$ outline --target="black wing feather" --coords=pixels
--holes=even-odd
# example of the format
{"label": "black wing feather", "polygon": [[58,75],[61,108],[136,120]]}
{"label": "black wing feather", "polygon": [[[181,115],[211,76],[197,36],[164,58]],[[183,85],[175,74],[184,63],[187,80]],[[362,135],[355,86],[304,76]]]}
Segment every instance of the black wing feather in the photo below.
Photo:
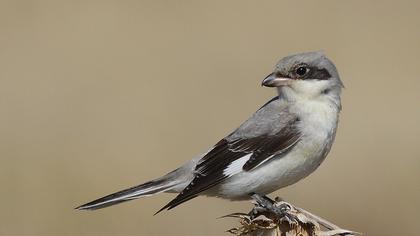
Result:
{"label": "black wing feather", "polygon": [[161,209],[157,213],[165,209],[171,209],[186,201],[196,197],[200,193],[218,184],[230,176],[223,174],[224,170],[234,161],[248,154],[252,153],[251,157],[243,166],[243,171],[250,171],[269,159],[274,154],[285,154],[299,141],[301,136],[296,126],[298,119],[293,119],[286,126],[277,133],[272,135],[266,135],[250,138],[229,140],[226,138],[218,142],[211,151],[201,158],[196,167],[195,172],[195,177],[188,186],[171,201]]}

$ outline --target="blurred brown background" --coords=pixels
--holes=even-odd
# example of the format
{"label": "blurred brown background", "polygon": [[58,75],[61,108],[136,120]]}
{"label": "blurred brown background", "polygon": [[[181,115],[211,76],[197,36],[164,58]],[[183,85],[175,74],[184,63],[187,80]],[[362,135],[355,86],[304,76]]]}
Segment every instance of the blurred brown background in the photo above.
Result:
{"label": "blurred brown background", "polygon": [[274,193],[343,227],[362,232],[366,235],[417,235],[420,206],[420,153],[419,148],[420,122],[420,27],[420,4],[415,1],[211,1],[2,1],[0,5],[0,195],[0,235],[228,235],[223,231],[237,224],[235,220],[215,219],[221,215],[250,209],[250,202],[230,202],[218,199],[198,198],[171,211],[153,216],[155,212],[175,195],[164,194],[93,212],[81,212],[72,209],[78,205],[123,188],[143,182],[171,170],[216,142],[231,131],[268,99],[275,95],[274,89],[260,88],[260,82],[280,58],[292,53],[322,49],[336,64],[346,86],[338,135],[332,151],[318,171],[298,184]]}

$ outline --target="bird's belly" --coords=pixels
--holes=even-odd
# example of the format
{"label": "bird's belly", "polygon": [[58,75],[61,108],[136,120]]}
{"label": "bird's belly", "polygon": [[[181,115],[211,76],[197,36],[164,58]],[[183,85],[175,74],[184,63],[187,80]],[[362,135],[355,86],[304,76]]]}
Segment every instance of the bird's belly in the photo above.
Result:
{"label": "bird's belly", "polygon": [[275,157],[270,161],[260,166],[253,170],[246,172],[242,172],[231,177],[224,182],[211,192],[220,197],[236,200],[245,199],[249,198],[249,194],[253,192],[263,194],[267,194],[289,185],[293,184],[312,173],[321,163],[324,159],[326,154],[324,151],[326,147],[320,143],[324,143],[326,142],[316,143],[309,143],[301,142],[296,145],[294,149],[285,156]]}

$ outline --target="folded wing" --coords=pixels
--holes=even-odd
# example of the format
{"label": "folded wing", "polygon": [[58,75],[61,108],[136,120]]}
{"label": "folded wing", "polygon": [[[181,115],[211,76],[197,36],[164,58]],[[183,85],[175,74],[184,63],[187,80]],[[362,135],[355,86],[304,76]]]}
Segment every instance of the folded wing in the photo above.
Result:
{"label": "folded wing", "polygon": [[[271,115],[263,114],[265,121],[260,121],[258,112],[263,113],[268,111],[263,109],[272,109],[269,104],[261,109],[233,133],[220,141],[206,155],[201,158],[196,167],[194,178],[186,188],[175,198],[161,209],[157,213],[165,209],[172,209],[180,204],[198,196],[198,194],[218,184],[229,177],[242,171],[250,171],[270,160],[274,157],[278,158],[292,149],[295,144],[299,142],[301,135],[298,128],[299,118],[291,116],[289,112],[282,115]],[[277,120],[268,120],[271,118],[282,118],[281,122],[277,121],[278,126],[271,124]],[[276,114],[282,114],[278,110]],[[265,129],[267,132],[260,132]],[[247,135],[241,135],[242,132]]]}

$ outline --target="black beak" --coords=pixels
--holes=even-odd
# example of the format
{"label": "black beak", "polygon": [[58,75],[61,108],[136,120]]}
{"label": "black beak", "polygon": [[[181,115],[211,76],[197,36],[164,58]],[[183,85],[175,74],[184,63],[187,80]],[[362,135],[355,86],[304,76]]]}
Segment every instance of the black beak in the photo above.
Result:
{"label": "black beak", "polygon": [[289,85],[292,80],[291,78],[277,74],[273,72],[274,73],[269,74],[262,82],[262,86],[269,87],[277,87]]}

